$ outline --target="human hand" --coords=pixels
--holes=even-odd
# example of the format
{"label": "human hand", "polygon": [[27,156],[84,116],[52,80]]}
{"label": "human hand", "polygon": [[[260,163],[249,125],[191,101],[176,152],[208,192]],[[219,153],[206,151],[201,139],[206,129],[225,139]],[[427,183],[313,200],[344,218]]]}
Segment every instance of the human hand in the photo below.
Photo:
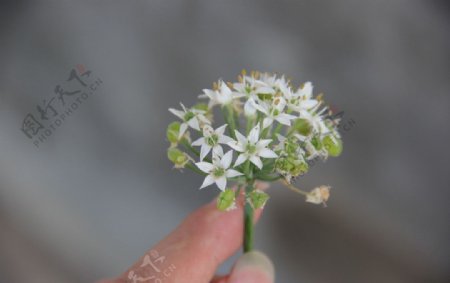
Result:
{"label": "human hand", "polygon": [[[245,254],[240,257],[228,275],[222,276],[214,276],[218,266],[235,253],[242,246],[243,222],[243,197],[242,195],[236,209],[228,212],[222,212],[217,209],[215,200],[193,212],[172,232],[149,251],[123,274],[115,279],[101,281],[100,283],[207,283],[274,283],[274,268],[269,258],[260,252],[254,251]],[[255,222],[261,216],[261,208],[255,211]]]}

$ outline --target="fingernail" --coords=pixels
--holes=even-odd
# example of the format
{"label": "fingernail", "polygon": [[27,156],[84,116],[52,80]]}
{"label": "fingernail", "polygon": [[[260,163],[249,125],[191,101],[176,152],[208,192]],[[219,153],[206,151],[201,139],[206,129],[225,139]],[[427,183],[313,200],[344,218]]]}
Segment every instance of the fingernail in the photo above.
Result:
{"label": "fingernail", "polygon": [[274,272],[274,267],[270,259],[264,254],[258,251],[253,251],[246,253],[240,257],[233,268],[228,283],[270,283],[274,282],[275,273]]}

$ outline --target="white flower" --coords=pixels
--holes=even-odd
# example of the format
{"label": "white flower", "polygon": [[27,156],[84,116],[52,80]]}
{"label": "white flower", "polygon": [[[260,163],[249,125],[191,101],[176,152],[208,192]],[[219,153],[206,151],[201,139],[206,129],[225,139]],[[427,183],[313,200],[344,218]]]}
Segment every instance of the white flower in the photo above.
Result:
{"label": "white flower", "polygon": [[249,160],[260,169],[264,166],[261,160],[261,157],[266,158],[274,158],[278,157],[276,153],[266,147],[273,141],[270,139],[259,139],[260,130],[260,126],[255,126],[250,132],[248,138],[244,136],[236,130],[235,133],[238,141],[233,141],[228,143],[229,146],[239,152],[241,152],[236,161],[234,166],[238,166],[243,163],[247,160]]}
{"label": "white flower", "polygon": [[234,83],[233,85],[236,95],[240,97],[245,96],[247,100],[244,105],[244,112],[246,116],[255,116],[257,109],[256,107],[259,101],[258,94],[268,94],[272,95],[275,93],[274,89],[268,86],[264,83],[253,78],[252,77],[244,76],[242,82]]}
{"label": "white flower", "polygon": [[201,162],[207,154],[213,149],[213,152],[221,156],[223,155],[223,150],[220,144],[226,144],[233,139],[223,134],[227,126],[226,124],[214,130],[210,125],[205,125],[203,128],[203,136],[192,143],[193,146],[201,146],[200,158]]}
{"label": "white flower", "polygon": [[288,100],[288,106],[292,109],[296,111],[301,113],[304,111],[309,110],[317,106],[319,103],[317,100],[312,98],[313,92],[313,86],[311,82],[306,82],[303,86],[303,87],[298,89],[295,93],[291,93],[290,96],[285,98]]}
{"label": "white flower", "polygon": [[330,194],[329,189],[330,191],[330,187],[328,186],[321,186],[314,189],[306,195],[306,202],[308,202],[316,204],[322,204],[326,205],[326,202],[329,198]]}
{"label": "white flower", "polygon": [[209,98],[210,99],[209,104],[209,108],[213,107],[213,106],[218,104],[222,106],[224,106],[232,103],[234,99],[240,98],[241,97],[245,95],[243,94],[237,93],[232,91],[227,85],[226,83],[221,80],[220,79],[218,86],[218,90],[214,90],[206,89],[203,90],[205,96]]}
{"label": "white flower", "polygon": [[218,186],[220,190],[224,191],[226,187],[227,182],[227,178],[230,178],[243,175],[243,174],[233,169],[229,169],[232,161],[232,157],[233,151],[231,150],[222,156],[217,155],[213,157],[213,163],[205,162],[199,162],[195,165],[202,171],[208,174],[200,188],[201,189],[214,183]]}
{"label": "white flower", "polygon": [[290,120],[297,118],[294,116],[283,112],[286,106],[286,102],[284,98],[278,96],[273,99],[272,103],[263,103],[255,107],[267,116],[263,119],[263,128],[266,128],[273,124],[274,120],[284,125],[289,126],[291,125]]}
{"label": "white flower", "polygon": [[323,136],[329,134],[330,130],[327,126],[323,115],[322,115],[326,110],[327,112],[327,108],[324,108],[318,112],[316,112],[320,105],[319,103],[315,108],[310,111],[302,111],[300,114],[300,118],[304,118],[304,119],[308,120],[314,131],[316,133]]}
{"label": "white flower", "polygon": [[198,131],[200,131],[200,125],[203,124],[210,124],[210,121],[205,117],[206,111],[201,110],[192,108],[193,109],[187,109],[181,102],[180,104],[183,110],[177,110],[169,107],[169,111],[176,116],[180,118],[183,122],[180,126],[179,135],[179,139],[183,136],[186,131],[188,127],[190,127]]}

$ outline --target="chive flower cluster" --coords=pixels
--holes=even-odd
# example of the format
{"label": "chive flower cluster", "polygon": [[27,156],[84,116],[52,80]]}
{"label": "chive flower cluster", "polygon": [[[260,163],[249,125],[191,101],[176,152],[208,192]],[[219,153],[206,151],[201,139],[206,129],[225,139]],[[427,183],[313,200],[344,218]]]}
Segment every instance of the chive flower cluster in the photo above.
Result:
{"label": "chive flower cluster", "polygon": [[[337,128],[339,121],[333,114],[323,100],[322,95],[314,96],[312,82],[306,82],[296,89],[286,77],[268,73],[251,72],[248,76],[244,71],[238,78],[238,82],[225,82],[221,80],[214,83],[212,89],[204,89],[199,98],[204,100],[190,107],[181,104],[179,109],[172,108],[168,110],[179,119],[168,126],[167,137],[171,144],[168,150],[168,157],[178,169],[187,168],[205,176],[201,189],[215,184],[221,192],[216,203],[220,210],[229,210],[236,207],[235,200],[240,193],[245,194],[246,204],[251,210],[264,206],[269,197],[265,192],[255,189],[255,181],[280,181],[289,188],[304,195],[307,202],[324,205],[329,196],[329,186],[321,186],[309,192],[300,190],[293,185],[294,181],[309,170],[309,161],[315,159],[325,160],[330,156],[338,156],[342,150],[342,140]],[[230,190],[230,183],[237,183],[237,190]]]}

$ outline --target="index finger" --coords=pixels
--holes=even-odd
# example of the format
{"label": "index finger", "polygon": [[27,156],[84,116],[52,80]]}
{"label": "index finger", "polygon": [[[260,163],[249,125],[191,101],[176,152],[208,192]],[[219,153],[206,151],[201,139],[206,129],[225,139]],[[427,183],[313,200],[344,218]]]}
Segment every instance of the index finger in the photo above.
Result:
{"label": "index finger", "polygon": [[[216,207],[216,200],[198,209],[191,214],[171,233],[150,250],[126,272],[120,277],[118,282],[147,282],[166,282],[170,283],[181,282],[188,282],[205,283],[210,281],[219,265],[238,250],[243,240],[243,197],[242,195],[236,209],[226,212],[219,211]],[[257,209],[255,213],[255,222],[259,217],[262,209]]]}

